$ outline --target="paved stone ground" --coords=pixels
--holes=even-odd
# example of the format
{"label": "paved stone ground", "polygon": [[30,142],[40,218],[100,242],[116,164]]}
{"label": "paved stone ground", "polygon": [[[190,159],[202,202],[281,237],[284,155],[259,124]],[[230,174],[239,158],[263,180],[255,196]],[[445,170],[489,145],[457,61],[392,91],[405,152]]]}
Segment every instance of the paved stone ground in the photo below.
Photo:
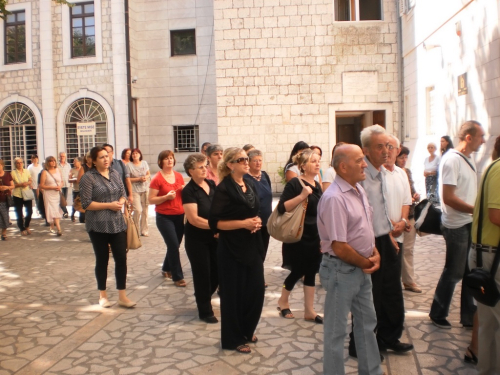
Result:
{"label": "paved stone ground", "polygon": [[[276,374],[305,375],[322,373],[323,327],[303,320],[303,296],[300,281],[292,295],[291,306],[297,319],[286,320],[279,317],[276,308],[281,286],[288,272],[281,268],[281,244],[272,240],[265,266],[265,275],[268,285],[262,318],[256,333],[259,339],[250,356],[220,349],[220,325],[208,325],[197,319],[190,266],[183,248],[180,253],[188,288],[178,288],[161,276],[160,269],[166,249],[152,217],[149,238],[143,238],[143,248],[129,252],[128,288],[130,298],[138,302],[135,309],[119,308],[116,303],[111,309],[99,308],[94,273],[94,255],[83,225],[63,220],[64,237],[51,236],[38,218],[33,221],[31,236],[21,237],[14,226],[9,229],[9,241],[0,243],[0,375],[15,374],[184,374]],[[444,241],[435,235],[417,239],[416,252],[416,273],[423,290],[422,295],[405,292],[406,324],[403,340],[414,343],[416,351],[402,355],[387,354],[383,367],[387,374],[476,374],[475,367],[463,363],[463,355],[472,333],[460,327],[458,314],[460,286],[456,291],[450,317],[453,329],[440,331],[429,322],[428,313],[434,290],[444,262]],[[114,286],[113,261],[110,261],[108,288],[111,302],[117,302],[117,293]],[[347,373],[357,373],[357,362],[348,357],[346,339],[345,362]],[[316,310],[322,314],[325,291],[317,285]],[[215,295],[212,302],[219,317],[219,299]]]}

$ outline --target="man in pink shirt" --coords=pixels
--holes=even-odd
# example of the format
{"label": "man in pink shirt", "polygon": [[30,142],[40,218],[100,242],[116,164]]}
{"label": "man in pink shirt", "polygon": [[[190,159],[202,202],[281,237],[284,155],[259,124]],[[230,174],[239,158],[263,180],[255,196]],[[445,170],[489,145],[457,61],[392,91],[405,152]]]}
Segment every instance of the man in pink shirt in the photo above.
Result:
{"label": "man in pink shirt", "polygon": [[359,182],[365,179],[364,170],[367,166],[362,150],[358,146],[349,144],[338,147],[335,151],[333,165],[337,174],[334,181],[323,194],[318,205],[317,221],[321,244],[321,250],[324,254],[319,273],[321,282],[327,293],[325,301],[324,336],[324,374],[344,374],[344,342],[348,316],[351,311],[355,318],[354,333],[357,349],[359,374],[382,374],[380,355],[374,330],[377,323],[377,319],[373,302],[371,274],[379,268],[380,257],[375,245],[375,239],[372,222],[372,210],[365,192]]}

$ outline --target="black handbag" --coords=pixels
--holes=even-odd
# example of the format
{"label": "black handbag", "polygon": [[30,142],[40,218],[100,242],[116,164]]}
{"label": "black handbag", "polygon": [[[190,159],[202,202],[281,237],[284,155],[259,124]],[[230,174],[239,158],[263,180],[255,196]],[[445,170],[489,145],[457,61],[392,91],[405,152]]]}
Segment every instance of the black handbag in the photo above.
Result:
{"label": "black handbag", "polygon": [[442,211],[433,203],[429,199],[425,199],[415,206],[415,211],[414,215],[415,219],[415,227],[418,231],[426,233],[433,234],[441,235],[442,233],[440,226],[441,226],[441,219]]}
{"label": "black handbag", "polygon": [[[476,301],[487,306],[495,307],[500,299],[500,293],[496,284],[495,277],[500,261],[500,243],[497,248],[494,260],[490,271],[483,269],[482,252],[480,249],[476,248],[476,268],[472,269],[464,278],[464,284],[469,287]],[[481,195],[479,213],[479,218],[477,230],[477,246],[481,247],[482,224],[483,218],[484,187],[488,173],[493,165],[500,159],[498,159],[490,165],[484,176],[481,191]]]}

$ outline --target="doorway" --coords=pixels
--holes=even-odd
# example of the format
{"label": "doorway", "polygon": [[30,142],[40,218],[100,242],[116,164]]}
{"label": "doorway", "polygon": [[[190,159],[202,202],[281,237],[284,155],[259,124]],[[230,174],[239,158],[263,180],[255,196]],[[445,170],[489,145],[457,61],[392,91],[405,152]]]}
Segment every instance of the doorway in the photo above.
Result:
{"label": "doorway", "polygon": [[374,111],[353,112],[349,111],[335,111],[336,133],[336,143],[343,142],[357,145],[361,147],[360,137],[360,133],[362,129],[373,124],[378,124],[385,128],[386,127],[385,114],[385,110],[378,110]]}

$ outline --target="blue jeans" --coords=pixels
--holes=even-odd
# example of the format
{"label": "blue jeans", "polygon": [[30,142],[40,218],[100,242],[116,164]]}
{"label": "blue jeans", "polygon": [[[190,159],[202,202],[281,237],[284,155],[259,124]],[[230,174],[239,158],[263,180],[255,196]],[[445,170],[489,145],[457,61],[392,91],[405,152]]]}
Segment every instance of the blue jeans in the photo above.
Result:
{"label": "blue jeans", "polygon": [[344,375],[344,344],[349,311],[355,317],[354,334],[358,359],[358,374],[382,374],[379,351],[374,331],[377,324],[377,319],[373,302],[371,277],[363,272],[360,268],[346,263],[339,259],[323,256],[319,272],[321,283],[327,292],[325,301],[324,316],[324,374]]}
{"label": "blue jeans", "polygon": [[167,252],[162,267],[162,271],[167,272],[171,272],[173,281],[178,281],[184,279],[182,268],[180,262],[179,248],[184,234],[184,214],[178,215],[165,215],[156,213],[156,221],[157,227],[161,234],[167,246]]}
{"label": "blue jeans", "polygon": [[[429,316],[434,320],[447,319],[451,302],[456,284],[463,279],[464,275],[468,272],[467,260],[469,251],[471,246],[471,224],[467,224],[459,228],[451,229],[441,226],[446,245],[446,259],[444,269],[437,285]],[[468,288],[462,284],[460,312],[460,322],[465,325],[472,325],[474,315],[476,308],[473,302],[473,298]]]}

